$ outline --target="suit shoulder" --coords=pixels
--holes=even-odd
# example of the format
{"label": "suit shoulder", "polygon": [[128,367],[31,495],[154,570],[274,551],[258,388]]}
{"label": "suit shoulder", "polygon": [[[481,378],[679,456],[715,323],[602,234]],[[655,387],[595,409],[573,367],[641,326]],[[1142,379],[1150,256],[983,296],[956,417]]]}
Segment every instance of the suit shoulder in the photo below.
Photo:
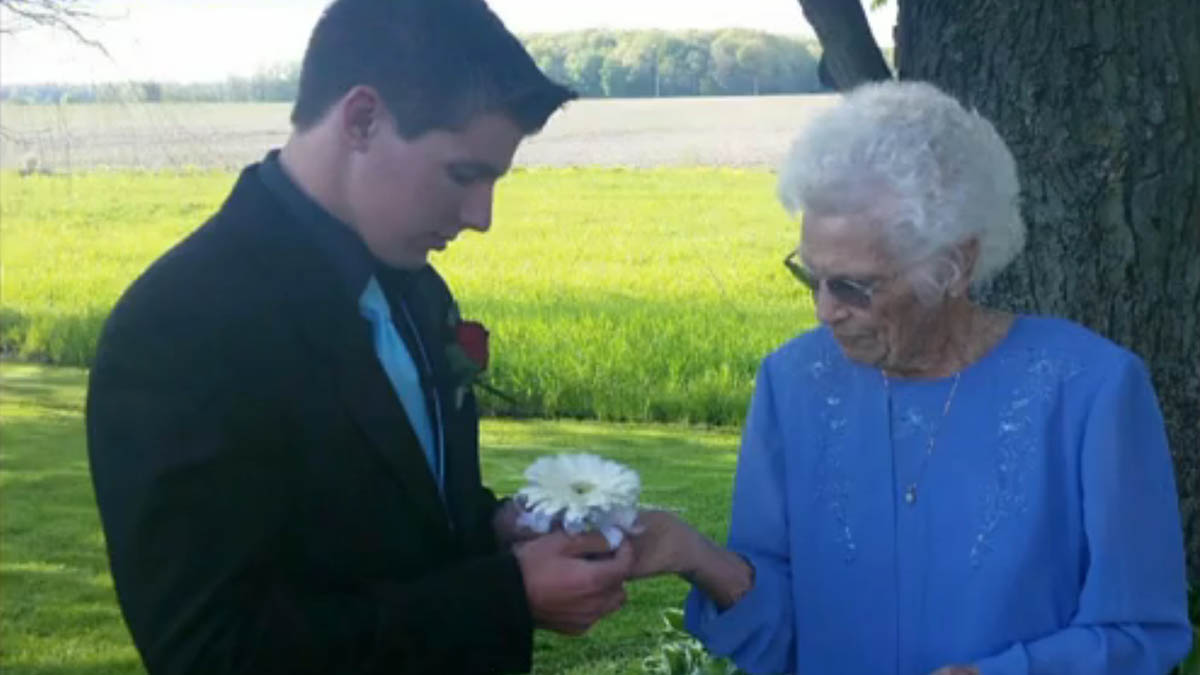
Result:
{"label": "suit shoulder", "polygon": [[119,354],[121,359],[144,359],[151,362],[203,357],[249,347],[250,343],[265,337],[264,330],[280,308],[268,298],[270,285],[256,268],[255,257],[236,237],[229,235],[223,215],[219,213],[158,258],[128,287],[115,304],[102,331],[96,357],[97,367]]}
{"label": "suit shoulder", "polygon": [[245,259],[245,252],[237,250],[237,243],[222,235],[219,216],[214,216],[155,260],[131,283],[114,306],[112,317],[116,320],[137,320],[148,314],[181,318],[188,316],[197,317],[222,306],[235,307],[248,299],[245,293],[247,279],[251,274]]}
{"label": "suit shoulder", "polygon": [[110,320],[136,323],[153,317],[161,328],[167,320],[192,325],[203,319],[261,309],[261,294],[255,291],[264,285],[264,271],[278,259],[289,254],[286,249],[292,248],[283,236],[289,230],[274,225],[285,217],[281,209],[269,196],[258,180],[252,166],[245,170],[217,212],[149,265],[124,292],[114,308]]}

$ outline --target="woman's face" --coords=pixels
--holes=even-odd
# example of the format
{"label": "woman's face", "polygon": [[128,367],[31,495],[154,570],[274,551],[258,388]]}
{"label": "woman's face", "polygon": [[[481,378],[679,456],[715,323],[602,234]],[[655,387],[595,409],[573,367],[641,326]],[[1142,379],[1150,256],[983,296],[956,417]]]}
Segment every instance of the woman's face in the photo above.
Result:
{"label": "woman's face", "polygon": [[[929,346],[928,339],[937,332],[933,329],[939,318],[938,308],[926,306],[919,302],[902,268],[889,256],[881,238],[849,217],[805,214],[800,252],[803,263],[817,283],[814,293],[818,319],[829,328],[845,355],[854,361],[891,370],[903,370],[914,356],[922,354]],[[848,287],[865,289],[865,293],[846,293]]]}

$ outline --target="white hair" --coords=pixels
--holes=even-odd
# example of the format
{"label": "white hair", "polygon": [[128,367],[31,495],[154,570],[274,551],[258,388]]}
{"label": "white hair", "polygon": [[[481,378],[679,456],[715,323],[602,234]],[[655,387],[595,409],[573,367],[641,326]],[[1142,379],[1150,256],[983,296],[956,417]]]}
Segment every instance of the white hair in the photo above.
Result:
{"label": "white hair", "polygon": [[839,104],[810,123],[796,140],[780,172],[777,194],[788,211],[847,217],[879,231],[888,250],[901,265],[917,265],[918,293],[927,301],[941,298],[951,284],[962,276],[964,263],[956,245],[973,237],[978,240],[979,252],[970,283],[984,283],[1010,263],[1024,246],[1025,228],[1019,209],[1020,186],[1013,156],[990,122],[928,83],[890,81],[863,85],[848,93]]}

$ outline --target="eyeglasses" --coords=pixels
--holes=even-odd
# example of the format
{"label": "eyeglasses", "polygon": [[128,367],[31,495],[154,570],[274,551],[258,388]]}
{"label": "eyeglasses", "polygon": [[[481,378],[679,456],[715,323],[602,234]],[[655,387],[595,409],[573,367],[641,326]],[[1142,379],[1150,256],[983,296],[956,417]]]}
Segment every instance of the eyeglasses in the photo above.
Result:
{"label": "eyeglasses", "polygon": [[784,264],[790,272],[816,296],[823,283],[825,288],[840,303],[860,309],[867,309],[871,305],[872,297],[880,282],[876,281],[867,281],[844,277],[819,277],[813,274],[802,263],[797,252],[793,251],[784,260]]}

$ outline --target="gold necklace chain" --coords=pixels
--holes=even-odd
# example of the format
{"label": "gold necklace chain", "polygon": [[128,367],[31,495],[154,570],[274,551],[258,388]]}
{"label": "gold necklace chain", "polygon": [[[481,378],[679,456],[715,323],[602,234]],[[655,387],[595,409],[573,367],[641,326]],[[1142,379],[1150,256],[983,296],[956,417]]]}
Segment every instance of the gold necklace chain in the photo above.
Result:
{"label": "gold necklace chain", "polygon": [[[944,405],[942,415],[937,427],[929,432],[926,451],[922,458],[921,465],[915,480],[905,488],[903,498],[907,505],[912,506],[916,505],[918,484],[923,478],[928,461],[934,451],[937,438],[943,428],[954,399],[961,377],[961,370],[955,374],[951,388]],[[891,400],[890,381],[886,373],[882,373],[885,390],[889,399],[889,412],[891,408],[890,402]]]}

